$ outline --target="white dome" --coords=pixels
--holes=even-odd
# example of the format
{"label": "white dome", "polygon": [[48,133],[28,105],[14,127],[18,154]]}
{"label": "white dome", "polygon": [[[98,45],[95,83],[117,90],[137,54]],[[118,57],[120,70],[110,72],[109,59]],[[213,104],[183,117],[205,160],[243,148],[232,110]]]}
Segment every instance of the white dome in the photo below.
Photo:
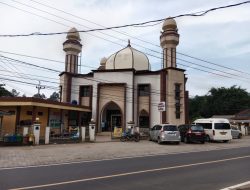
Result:
{"label": "white dome", "polygon": [[132,68],[139,71],[140,70],[150,70],[150,64],[147,56],[141,52],[131,47],[130,44],[127,47],[113,54],[107,59],[106,64],[106,69],[132,69]]}

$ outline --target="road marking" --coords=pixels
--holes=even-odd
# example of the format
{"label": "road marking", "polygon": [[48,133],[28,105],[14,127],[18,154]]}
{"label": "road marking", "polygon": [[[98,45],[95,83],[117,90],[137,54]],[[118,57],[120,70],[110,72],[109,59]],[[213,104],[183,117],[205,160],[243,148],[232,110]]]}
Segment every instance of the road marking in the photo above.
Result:
{"label": "road marking", "polygon": [[248,181],[246,182],[232,186],[226,188],[220,189],[223,190],[230,190],[244,186],[249,185],[250,185],[250,181]]}
{"label": "road marking", "polygon": [[130,156],[118,157],[101,159],[91,160],[87,160],[68,162],[56,163],[48,164],[34,165],[24,166],[10,167],[0,168],[0,171],[5,170],[24,169],[32,168],[47,167],[54,166],[67,165],[74,164],[89,163],[93,162],[110,161],[114,160],[131,159],[136,158],[151,157],[158,156],[171,155],[182,154],[193,153],[202,152],[217,151],[231,149],[243,148],[247,148],[250,146],[240,146],[238,147],[229,147],[216,149],[208,150],[200,150],[180,152],[166,153],[153,154],[149,154],[134,156]]}
{"label": "road marking", "polygon": [[196,166],[208,164],[218,163],[223,162],[241,159],[248,158],[250,158],[250,154],[246,156],[236,157],[232,158],[217,160],[212,161],[202,162],[191,164],[182,165],[169,167],[160,168],[144,170],[132,172],[123,173],[111,175],[97,177],[89,178],[83,178],[83,179],[67,181],[55,183],[46,184],[33,186],[22,187],[10,189],[8,190],[21,190],[34,189],[46,187],[57,186],[69,184],[77,183],[81,182],[92,181],[96,180],[112,178],[125,176],[138,174],[155,172],[181,168]]}

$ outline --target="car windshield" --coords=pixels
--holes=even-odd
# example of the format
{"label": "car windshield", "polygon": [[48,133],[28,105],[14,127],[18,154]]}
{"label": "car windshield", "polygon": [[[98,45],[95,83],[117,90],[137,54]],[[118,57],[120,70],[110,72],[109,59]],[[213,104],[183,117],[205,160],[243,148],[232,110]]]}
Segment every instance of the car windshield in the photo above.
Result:
{"label": "car windshield", "polygon": [[215,129],[219,129],[226,130],[232,129],[230,127],[230,124],[228,123],[215,123],[214,126]]}
{"label": "car windshield", "polygon": [[178,131],[177,126],[173,125],[166,125],[163,127],[164,131]]}
{"label": "car windshield", "polygon": [[191,129],[193,131],[204,131],[203,127],[198,125],[194,125],[196,126],[192,126]]}

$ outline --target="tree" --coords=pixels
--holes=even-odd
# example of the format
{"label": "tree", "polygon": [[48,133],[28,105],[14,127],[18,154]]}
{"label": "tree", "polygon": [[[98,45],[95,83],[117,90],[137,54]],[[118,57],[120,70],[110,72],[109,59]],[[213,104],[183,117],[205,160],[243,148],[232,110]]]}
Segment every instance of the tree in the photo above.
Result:
{"label": "tree", "polygon": [[8,90],[1,86],[0,87],[0,97],[12,97],[12,93],[8,91]]}
{"label": "tree", "polygon": [[39,93],[33,95],[34,98],[46,99],[46,97],[43,93],[41,94],[37,94]]}
{"label": "tree", "polygon": [[189,117],[193,120],[197,119],[198,118],[204,117],[206,115],[205,111],[206,107],[206,96],[195,96],[194,98],[190,98],[189,101],[189,112],[190,116]]}
{"label": "tree", "polygon": [[196,96],[193,98],[189,99],[189,105],[190,109],[189,112],[189,116],[192,121],[197,118],[204,117],[210,117],[214,115],[233,115],[244,109],[250,108],[250,95],[246,90],[236,86],[233,86],[229,88],[222,87],[220,88],[211,88],[206,96]]}
{"label": "tree", "polygon": [[48,100],[57,101],[57,103],[60,99],[60,97],[59,93],[55,92],[51,93],[53,94],[48,98]]}
{"label": "tree", "polygon": [[18,97],[20,93],[21,92],[18,92],[14,89],[12,89],[11,93],[13,97]]}
{"label": "tree", "polygon": [[239,87],[233,86],[229,88],[220,87],[222,88],[215,89],[217,88],[212,88],[209,92],[209,97],[208,95],[207,103],[209,107],[209,115],[231,115],[236,113],[244,109],[246,109],[250,107],[250,96],[248,92],[244,89],[243,89]]}

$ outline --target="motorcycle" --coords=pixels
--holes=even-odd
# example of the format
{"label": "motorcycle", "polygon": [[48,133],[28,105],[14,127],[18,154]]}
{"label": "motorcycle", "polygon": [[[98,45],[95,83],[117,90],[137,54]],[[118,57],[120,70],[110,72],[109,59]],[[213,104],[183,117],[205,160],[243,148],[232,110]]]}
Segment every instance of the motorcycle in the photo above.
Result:
{"label": "motorcycle", "polygon": [[137,132],[136,132],[133,134],[132,134],[129,132],[123,132],[121,137],[120,140],[121,141],[123,142],[128,141],[132,141],[139,142],[140,140],[140,134]]}

